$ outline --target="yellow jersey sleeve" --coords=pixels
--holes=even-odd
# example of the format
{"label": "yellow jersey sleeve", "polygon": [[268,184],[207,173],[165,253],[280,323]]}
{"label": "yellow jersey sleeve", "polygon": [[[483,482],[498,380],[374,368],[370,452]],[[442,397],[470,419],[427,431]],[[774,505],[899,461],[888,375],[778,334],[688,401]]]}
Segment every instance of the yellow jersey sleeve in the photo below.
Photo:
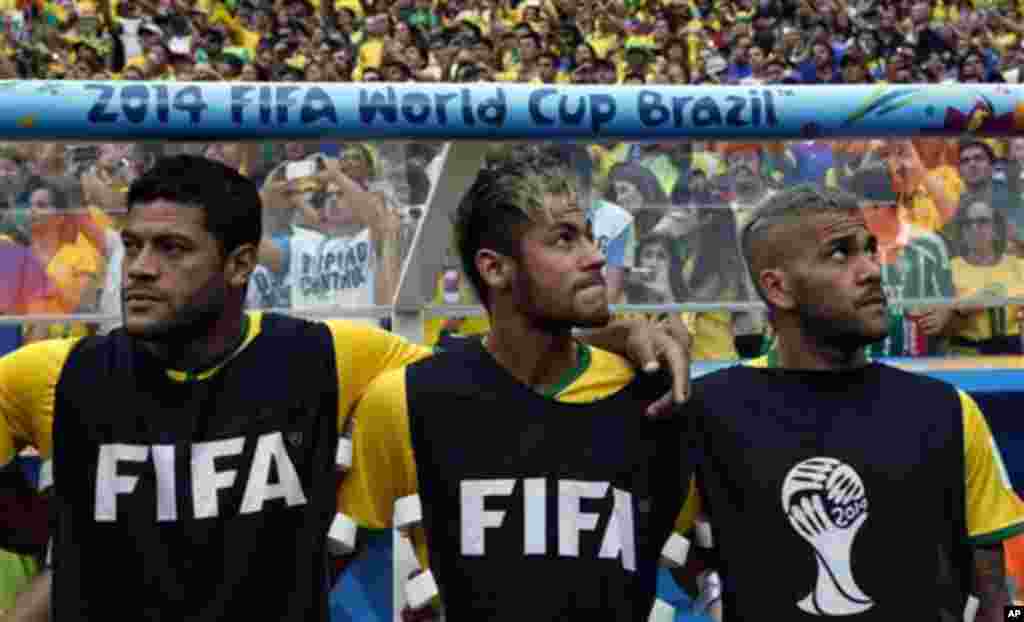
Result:
{"label": "yellow jersey sleeve", "polygon": [[394,503],[397,499],[417,493],[417,478],[409,425],[406,397],[406,374],[404,369],[395,369],[385,373],[372,382],[353,412],[352,438],[353,452],[352,468],[346,473],[339,491],[339,502],[342,510],[362,527],[373,529],[391,528]]}
{"label": "yellow jersey sleeve", "polygon": [[325,321],[333,337],[339,385],[339,426],[373,380],[386,371],[399,368],[431,355],[431,350],[413,343],[397,335],[369,325],[341,320]]}
{"label": "yellow jersey sleeve", "polygon": [[969,542],[974,545],[993,544],[1024,532],[1024,504],[1012,488],[1009,476],[988,425],[980,409],[974,400],[963,391],[959,392],[962,407],[965,445],[966,489],[966,517]]}
{"label": "yellow jersey sleeve", "polygon": [[[391,528],[393,520],[394,503],[397,499],[418,493],[417,476],[408,418],[406,390],[406,374],[404,369],[391,369],[371,382],[352,414],[353,419],[352,434],[353,455],[352,466],[342,479],[338,494],[339,510],[350,517],[362,528],[375,530]],[[410,536],[421,567],[428,567],[426,541],[421,528],[416,528]]]}
{"label": "yellow jersey sleeve", "polygon": [[674,527],[674,531],[680,535],[684,535],[694,528],[697,516],[702,512],[702,505],[697,486],[695,477],[691,477],[689,488],[684,506],[677,517]]}
{"label": "yellow jersey sleeve", "polygon": [[21,449],[27,446],[33,446],[45,460],[52,454],[52,426],[56,386],[62,369],[76,340],[72,339],[40,341],[23,347],[0,358],[0,466],[9,463]]}

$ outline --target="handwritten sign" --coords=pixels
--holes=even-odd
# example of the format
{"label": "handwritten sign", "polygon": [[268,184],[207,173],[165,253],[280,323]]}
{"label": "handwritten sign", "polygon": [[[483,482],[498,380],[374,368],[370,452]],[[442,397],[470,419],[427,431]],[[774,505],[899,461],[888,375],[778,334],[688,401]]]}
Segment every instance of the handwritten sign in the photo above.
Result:
{"label": "handwritten sign", "polygon": [[663,140],[684,138],[738,140],[897,136],[1024,135],[1024,87],[1000,85],[777,86],[737,87],[701,86],[580,86],[489,83],[471,84],[289,83],[64,82],[0,81],[5,106],[0,109],[0,136],[10,139],[140,140],[145,139],[254,139],[327,138],[368,140],[406,138],[452,139]]}

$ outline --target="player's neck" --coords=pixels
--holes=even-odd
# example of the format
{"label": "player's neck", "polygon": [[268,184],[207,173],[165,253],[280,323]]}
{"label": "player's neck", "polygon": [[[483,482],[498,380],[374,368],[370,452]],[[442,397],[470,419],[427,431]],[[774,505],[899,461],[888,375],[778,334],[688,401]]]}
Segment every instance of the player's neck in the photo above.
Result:
{"label": "player's neck", "polygon": [[148,349],[161,359],[168,369],[184,372],[199,372],[215,367],[221,363],[241,346],[248,331],[249,321],[245,313],[224,313],[206,334],[194,339],[172,344],[163,343],[145,342]]}
{"label": "player's neck", "polygon": [[862,367],[868,363],[866,350],[862,347],[851,350],[836,348],[820,342],[798,331],[785,331],[781,330],[777,333],[775,346],[778,353],[779,367],[784,369],[822,371],[844,371]]}
{"label": "player's neck", "polygon": [[486,337],[485,346],[497,362],[519,381],[536,390],[543,392],[563,379],[578,363],[578,345],[568,330],[563,334],[547,332],[529,325],[525,318],[518,315],[506,318],[491,313],[491,331]]}

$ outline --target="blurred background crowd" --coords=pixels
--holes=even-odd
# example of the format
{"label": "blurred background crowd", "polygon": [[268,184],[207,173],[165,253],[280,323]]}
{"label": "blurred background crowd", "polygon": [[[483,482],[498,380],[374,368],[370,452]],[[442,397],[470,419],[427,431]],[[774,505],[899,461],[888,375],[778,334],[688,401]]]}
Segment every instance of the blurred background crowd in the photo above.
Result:
{"label": "blurred background crowd", "polygon": [[[892,303],[889,339],[871,349],[874,356],[1021,354],[1019,307],[992,304],[993,299],[1020,296],[1024,280],[1024,212],[1021,208],[1024,138],[1004,140],[969,138],[949,139],[727,143],[697,142],[492,145],[492,156],[546,158],[581,180],[597,240],[607,257],[605,272],[612,303],[638,305],[704,303],[707,311],[683,313],[693,336],[696,360],[728,360],[771,353],[771,333],[744,265],[738,239],[755,206],[782,187],[810,183],[854,193],[880,246],[884,286]],[[134,144],[0,143],[0,313],[26,320],[0,323],[0,351],[39,339],[106,331],[118,324],[121,247],[119,232],[129,183],[159,156],[187,151],[223,161],[252,178],[262,189],[265,237],[260,250],[260,264],[250,283],[249,305],[253,308],[350,315],[392,302],[402,268],[433,185],[439,183],[443,145],[424,141],[376,143],[311,141],[282,143]],[[430,305],[464,305],[476,302],[450,250]],[[483,317],[435,317],[426,321],[425,340],[432,344],[450,334],[475,334],[488,328]],[[31,321],[43,315],[105,315],[108,321]],[[959,298],[959,309],[934,303]]]}

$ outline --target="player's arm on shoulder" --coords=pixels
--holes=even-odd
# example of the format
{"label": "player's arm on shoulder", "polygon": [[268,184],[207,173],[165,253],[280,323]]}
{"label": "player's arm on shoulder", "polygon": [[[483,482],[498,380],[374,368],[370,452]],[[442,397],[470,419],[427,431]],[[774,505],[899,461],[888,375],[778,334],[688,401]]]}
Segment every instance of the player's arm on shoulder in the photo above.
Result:
{"label": "player's arm on shoulder", "polygon": [[433,354],[431,349],[413,343],[398,335],[369,325],[343,320],[331,320],[325,322],[333,337],[340,390],[339,414],[344,417],[360,398],[373,380],[386,371],[402,367]]}
{"label": "player's arm on shoulder", "polygon": [[645,318],[617,317],[603,328],[577,333],[578,338],[592,346],[618,354],[628,359],[637,368],[649,372],[657,371],[664,366],[672,376],[672,391],[649,407],[647,415],[658,416],[669,413],[688,399],[690,391],[690,338],[688,330],[677,314],[671,314],[663,320],[652,321]]}

